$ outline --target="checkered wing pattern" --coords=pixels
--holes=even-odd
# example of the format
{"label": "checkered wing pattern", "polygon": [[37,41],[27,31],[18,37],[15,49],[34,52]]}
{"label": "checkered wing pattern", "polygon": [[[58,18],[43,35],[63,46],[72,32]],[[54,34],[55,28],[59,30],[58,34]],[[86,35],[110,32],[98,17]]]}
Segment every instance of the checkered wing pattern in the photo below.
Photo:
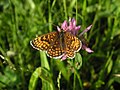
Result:
{"label": "checkered wing pattern", "polygon": [[65,50],[66,56],[72,59],[75,57],[75,52],[77,52],[81,49],[82,45],[81,41],[75,36],[69,32],[65,32],[64,34],[64,38]]}
{"label": "checkered wing pattern", "polygon": [[50,32],[52,33],[45,34],[41,36],[36,37],[34,40],[30,41],[30,42],[33,47],[34,48],[41,51],[42,49],[42,51],[46,51],[50,46],[50,44],[56,40],[58,33],[56,32]]}
{"label": "checkered wing pattern", "polygon": [[60,37],[58,38],[57,38],[53,44],[51,44],[47,51],[47,55],[52,58],[58,59],[62,57],[64,55],[64,51],[62,46],[62,42],[60,40],[61,37]]}
{"label": "checkered wing pattern", "polygon": [[62,48],[60,44],[60,38],[58,38],[59,36],[59,32],[50,32],[52,33],[45,34],[41,36],[36,37],[35,39],[30,42],[33,48],[34,48],[41,51],[46,51],[47,55],[52,58],[57,58],[55,59],[60,58],[63,56],[63,52]]}
{"label": "checkered wing pattern", "polygon": [[36,50],[46,51],[47,55],[51,58],[56,58],[54,59],[62,58],[62,56],[66,55],[68,58],[73,59],[75,56],[75,52],[78,52],[81,48],[82,44],[80,40],[75,36],[69,32],[50,32],[52,33],[45,34],[41,36],[36,37],[35,39],[31,41],[31,46],[32,44],[33,48],[38,49]]}

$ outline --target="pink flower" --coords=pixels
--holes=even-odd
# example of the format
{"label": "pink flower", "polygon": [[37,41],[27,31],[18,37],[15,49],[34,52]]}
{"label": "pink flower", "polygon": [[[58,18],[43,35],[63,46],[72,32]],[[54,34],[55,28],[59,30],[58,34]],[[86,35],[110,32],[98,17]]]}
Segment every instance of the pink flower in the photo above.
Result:
{"label": "pink flower", "polygon": [[61,26],[61,30],[62,29],[65,31],[71,32],[72,34],[77,35],[78,31],[80,28],[80,26],[76,26],[76,21],[73,17],[72,20],[70,17],[69,22],[69,27],[67,21],[65,20]]}
{"label": "pink flower", "polygon": [[89,53],[95,52],[89,48],[85,45],[83,43],[82,48],[83,49],[85,50]]}
{"label": "pink flower", "polygon": [[[76,36],[78,34],[78,30],[80,30],[81,26],[76,26],[76,21],[73,17],[72,20],[70,17],[69,22],[69,23],[65,20],[62,24],[60,29],[57,25],[57,29],[60,33],[62,28],[63,32],[64,31],[70,32],[74,35]],[[82,49],[86,50],[89,54],[90,53],[94,52],[94,51],[87,47],[85,43],[81,41],[82,43]],[[78,35],[79,38],[86,32],[90,30],[92,26],[93,25],[91,25],[87,27],[83,32]],[[62,60],[64,60],[68,57],[64,54],[61,59]]]}

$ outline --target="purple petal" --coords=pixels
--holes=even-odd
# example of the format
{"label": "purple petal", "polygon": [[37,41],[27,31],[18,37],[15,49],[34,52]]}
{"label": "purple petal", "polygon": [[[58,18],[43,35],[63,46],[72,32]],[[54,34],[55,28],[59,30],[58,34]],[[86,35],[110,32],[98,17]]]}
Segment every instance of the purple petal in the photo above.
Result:
{"label": "purple petal", "polygon": [[75,30],[80,30],[81,26],[77,26],[76,28],[75,26]]}
{"label": "purple petal", "polygon": [[76,20],[73,18],[74,19],[70,19],[69,24],[69,30],[71,30],[71,31],[75,29],[76,25]]}
{"label": "purple petal", "polygon": [[67,21],[66,20],[62,23],[61,28],[66,31],[68,27]]}
{"label": "purple petal", "polygon": [[76,21],[73,17],[72,22],[74,27],[76,27]]}
{"label": "purple petal", "polygon": [[72,28],[76,27],[76,21],[73,17],[72,20],[69,21],[69,26],[74,27]]}
{"label": "purple petal", "polygon": [[78,34],[78,30],[80,30],[81,26],[77,26],[76,28],[75,26],[74,35],[77,35]]}
{"label": "purple petal", "polygon": [[62,56],[61,61],[68,59],[67,58],[66,54],[65,56],[64,54],[63,57]]}
{"label": "purple petal", "polygon": [[91,29],[92,25],[88,26],[82,33],[80,33],[79,37],[83,35],[83,34]]}
{"label": "purple petal", "polygon": [[57,28],[58,32],[61,32],[61,30],[57,25]]}
{"label": "purple petal", "polygon": [[88,46],[82,45],[83,50],[84,49],[89,53],[95,52],[94,51],[87,47]]}

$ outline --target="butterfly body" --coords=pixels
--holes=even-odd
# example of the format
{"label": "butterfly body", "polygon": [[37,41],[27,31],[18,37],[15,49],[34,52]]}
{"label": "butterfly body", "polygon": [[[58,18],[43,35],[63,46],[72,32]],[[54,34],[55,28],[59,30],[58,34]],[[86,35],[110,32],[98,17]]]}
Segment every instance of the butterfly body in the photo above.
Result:
{"label": "butterfly body", "polygon": [[81,48],[82,44],[81,41],[74,35],[70,33],[72,32],[67,32],[62,30],[61,32],[56,32],[58,31],[54,32],[51,32],[47,34],[42,35],[35,38],[34,40],[30,41],[30,42],[33,47],[34,48],[41,51],[46,51],[47,55],[51,58],[53,58],[57,59],[63,57],[65,55],[69,58],[71,59],[75,57],[75,52],[78,52]]}

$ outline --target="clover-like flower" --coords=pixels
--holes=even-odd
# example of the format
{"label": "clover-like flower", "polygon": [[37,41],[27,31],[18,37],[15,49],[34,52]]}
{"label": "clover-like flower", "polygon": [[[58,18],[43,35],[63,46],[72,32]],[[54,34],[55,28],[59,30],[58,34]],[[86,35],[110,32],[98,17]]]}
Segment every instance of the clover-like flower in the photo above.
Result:
{"label": "clover-like flower", "polygon": [[61,30],[62,29],[65,31],[71,32],[72,34],[77,35],[78,31],[79,30],[81,26],[76,26],[76,20],[73,18],[72,20],[70,17],[69,22],[69,27],[67,21],[65,20],[61,26]]}
{"label": "clover-like flower", "polygon": [[[69,22],[69,24],[66,20],[62,23],[61,28],[61,29],[58,27],[57,28],[60,33],[61,30],[62,28],[62,30],[68,32],[72,32],[70,33],[76,36],[78,34],[78,30],[80,30],[81,26],[76,26],[76,21],[73,17],[72,20],[70,17]],[[82,44],[82,49],[86,50],[88,53],[92,53],[94,51],[89,48],[87,46],[84,42],[84,41],[81,40]],[[91,25],[87,27],[83,32],[78,35],[78,38],[81,38],[83,34],[91,29],[92,25]],[[68,57],[66,55],[65,53],[61,59],[64,60]]]}

